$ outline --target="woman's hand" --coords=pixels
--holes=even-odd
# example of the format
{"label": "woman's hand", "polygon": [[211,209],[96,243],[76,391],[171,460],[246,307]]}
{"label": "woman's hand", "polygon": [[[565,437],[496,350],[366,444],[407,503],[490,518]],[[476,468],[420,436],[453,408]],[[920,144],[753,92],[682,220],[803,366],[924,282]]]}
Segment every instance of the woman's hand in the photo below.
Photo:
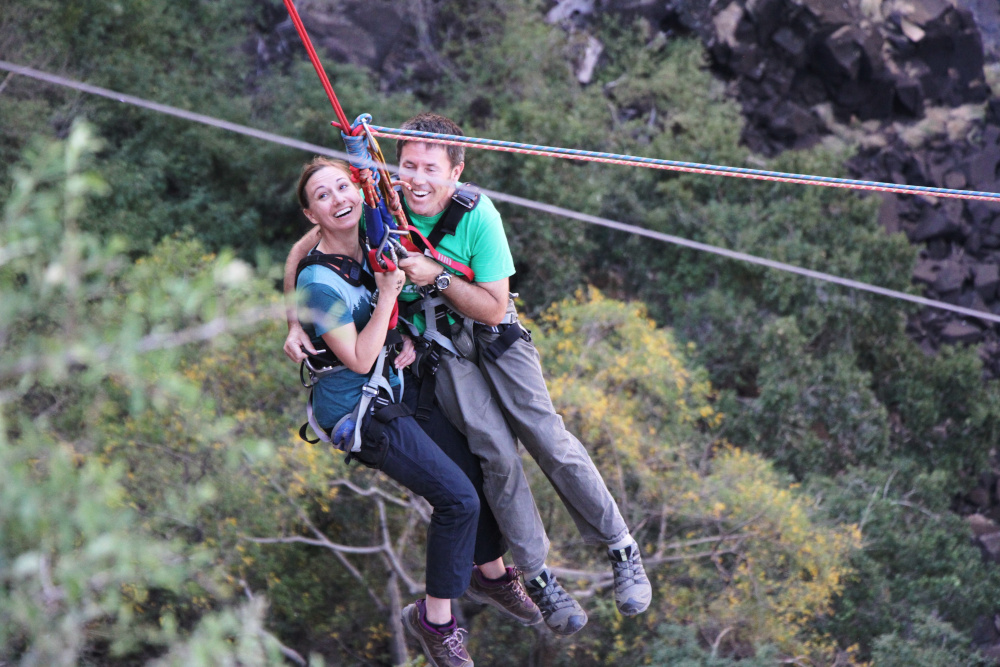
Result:
{"label": "woman's hand", "polygon": [[379,304],[382,304],[384,299],[389,303],[393,302],[402,290],[406,277],[403,271],[397,268],[396,270],[387,272],[378,272],[374,273],[376,285],[379,291]]}
{"label": "woman's hand", "polygon": [[403,335],[402,351],[398,354],[394,363],[395,368],[402,369],[414,362],[416,359],[416,353],[414,344],[412,340],[409,336]]}

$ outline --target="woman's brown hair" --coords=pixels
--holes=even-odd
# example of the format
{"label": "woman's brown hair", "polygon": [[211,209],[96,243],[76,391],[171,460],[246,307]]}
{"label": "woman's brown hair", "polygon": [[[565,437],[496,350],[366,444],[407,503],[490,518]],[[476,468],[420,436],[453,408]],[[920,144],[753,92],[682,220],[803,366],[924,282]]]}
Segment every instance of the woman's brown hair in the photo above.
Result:
{"label": "woman's brown hair", "polygon": [[309,204],[305,189],[308,182],[314,174],[323,168],[328,167],[339,169],[350,176],[350,168],[348,163],[342,160],[321,156],[316,156],[309,162],[303,165],[298,182],[297,189],[297,197],[301,208],[305,209],[309,208]]}

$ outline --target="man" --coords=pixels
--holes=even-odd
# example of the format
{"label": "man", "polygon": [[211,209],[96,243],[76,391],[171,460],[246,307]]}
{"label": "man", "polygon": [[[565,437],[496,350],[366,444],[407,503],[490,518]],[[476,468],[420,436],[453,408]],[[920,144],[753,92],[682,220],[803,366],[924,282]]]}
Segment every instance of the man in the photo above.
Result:
{"label": "man", "polygon": [[[545,564],[549,543],[523,471],[517,444],[519,439],[556,489],[586,542],[606,545],[615,576],[615,601],[622,614],[635,615],[649,607],[652,589],[643,569],[639,550],[605,484],[582,444],[565,428],[548,395],[537,353],[526,331],[520,328],[509,290],[509,278],[515,270],[499,214],[484,194],[459,218],[452,233],[433,235],[434,226],[445,217],[454,222],[456,214],[449,212],[464,166],[464,151],[460,147],[402,139],[396,144],[405,205],[411,224],[447,257],[441,263],[416,252],[398,262],[410,281],[401,296],[401,310],[424,345],[419,370],[423,383],[432,382],[438,405],[452,423],[468,438],[470,450],[482,460],[484,493],[509,544],[515,565],[524,573],[527,591],[540,609],[547,625],[558,635],[573,635],[588,621],[584,610],[568,595]],[[403,129],[460,136],[462,130],[449,119],[433,114],[420,114],[403,125]],[[457,277],[443,265],[456,262],[469,267],[475,273],[473,282]],[[285,351],[293,358],[301,340],[291,323]],[[303,238],[288,259],[293,264],[308,242]],[[405,301],[417,306],[404,309]]]}

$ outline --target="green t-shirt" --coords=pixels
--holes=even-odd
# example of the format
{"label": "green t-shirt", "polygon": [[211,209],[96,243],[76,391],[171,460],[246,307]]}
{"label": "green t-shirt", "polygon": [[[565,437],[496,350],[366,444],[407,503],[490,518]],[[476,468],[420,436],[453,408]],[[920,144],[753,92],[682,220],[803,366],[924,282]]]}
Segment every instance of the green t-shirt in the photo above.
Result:
{"label": "green t-shirt", "polygon": [[[477,206],[462,218],[454,235],[445,235],[435,247],[438,252],[473,269],[475,282],[492,282],[510,277],[516,272],[500,215],[491,201],[485,194],[481,194]],[[408,212],[410,220],[421,234],[427,237],[444,212],[429,218]],[[407,282],[399,298],[401,302],[410,302],[420,297],[417,286]],[[424,315],[417,313],[411,320],[421,334],[424,329]]]}

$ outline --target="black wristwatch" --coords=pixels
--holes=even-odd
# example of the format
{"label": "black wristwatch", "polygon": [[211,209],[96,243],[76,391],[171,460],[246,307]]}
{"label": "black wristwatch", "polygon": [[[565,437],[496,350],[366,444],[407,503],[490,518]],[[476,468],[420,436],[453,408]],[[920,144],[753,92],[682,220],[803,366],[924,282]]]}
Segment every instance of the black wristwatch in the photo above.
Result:
{"label": "black wristwatch", "polygon": [[439,291],[444,291],[450,286],[452,278],[451,274],[446,269],[434,279],[434,286]]}

